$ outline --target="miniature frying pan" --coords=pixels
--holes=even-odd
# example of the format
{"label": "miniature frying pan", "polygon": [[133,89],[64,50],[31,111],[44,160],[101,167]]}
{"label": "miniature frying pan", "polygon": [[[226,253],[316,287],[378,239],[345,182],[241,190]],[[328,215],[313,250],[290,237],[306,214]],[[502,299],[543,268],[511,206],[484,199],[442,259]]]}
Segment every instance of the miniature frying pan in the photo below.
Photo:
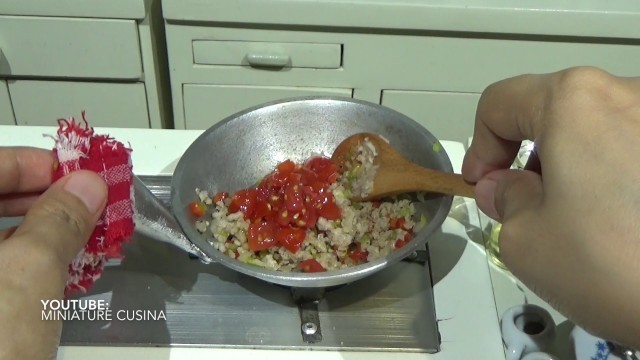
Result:
{"label": "miniature frying pan", "polygon": [[348,136],[362,132],[376,133],[383,136],[408,159],[422,166],[452,172],[452,166],[444,149],[438,151],[437,140],[427,129],[405,115],[377,104],[347,98],[305,97],[272,102],[242,111],[216,123],[197,138],[189,147],[179,161],[172,178],[171,193],[172,213],[161,204],[138,178],[135,183],[136,219],[136,230],[161,241],[169,242],[197,256],[205,262],[216,262],[241,273],[280,285],[304,288],[328,287],[349,283],[372,274],[405,258],[427,242],[430,236],[441,226],[450,210],[452,202],[452,196],[430,196],[416,204],[416,220],[425,215],[429,223],[414,234],[414,238],[406,245],[385,257],[366,263],[344,269],[315,273],[288,272],[276,271],[235,260],[218,251],[210,242],[210,238],[196,230],[194,218],[187,205],[197,199],[195,188],[207,190],[212,194],[222,191],[232,192],[251,186],[274,168],[276,164],[287,159],[301,162],[313,155],[322,154],[330,156],[337,145]]}

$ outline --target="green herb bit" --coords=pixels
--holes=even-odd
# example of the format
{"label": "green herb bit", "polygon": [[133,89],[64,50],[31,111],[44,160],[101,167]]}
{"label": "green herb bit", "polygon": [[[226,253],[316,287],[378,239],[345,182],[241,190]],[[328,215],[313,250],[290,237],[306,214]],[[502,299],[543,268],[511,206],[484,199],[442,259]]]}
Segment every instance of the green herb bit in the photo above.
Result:
{"label": "green herb bit", "polygon": [[437,141],[433,144],[432,149],[433,151],[437,153],[438,153],[442,150],[442,146],[440,142],[438,141]]}

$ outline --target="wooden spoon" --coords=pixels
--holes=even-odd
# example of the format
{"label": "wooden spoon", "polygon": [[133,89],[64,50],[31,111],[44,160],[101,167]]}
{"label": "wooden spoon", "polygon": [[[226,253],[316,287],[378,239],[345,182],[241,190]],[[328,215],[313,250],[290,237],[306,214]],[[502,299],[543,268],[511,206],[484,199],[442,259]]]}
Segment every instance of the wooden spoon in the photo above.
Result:
{"label": "wooden spoon", "polygon": [[430,192],[474,198],[474,186],[466,182],[460,174],[449,173],[420,166],[406,159],[391,146],[387,141],[377,134],[367,133],[359,133],[349,137],[339,144],[332,156],[332,160],[339,164],[342,171],[355,150],[367,138],[376,147],[377,155],[374,160],[374,165],[378,165],[373,181],[373,189],[364,197],[354,194],[353,199],[366,201],[409,192]]}

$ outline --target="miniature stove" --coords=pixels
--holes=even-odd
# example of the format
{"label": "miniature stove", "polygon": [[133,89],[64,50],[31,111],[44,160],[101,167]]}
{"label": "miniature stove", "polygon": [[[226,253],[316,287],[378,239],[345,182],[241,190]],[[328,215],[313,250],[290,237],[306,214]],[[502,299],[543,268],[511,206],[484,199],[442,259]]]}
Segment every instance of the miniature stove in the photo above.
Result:
{"label": "miniature stove", "polygon": [[[76,298],[104,300],[113,312],[120,311],[121,317],[112,317],[111,321],[91,320],[64,320],[61,345],[221,347],[263,349],[309,349],[350,351],[439,352],[440,344],[435,313],[428,249],[417,252],[413,257],[356,282],[332,289],[293,289],[271,284],[239,273],[218,264],[204,264],[171,245],[137,235],[127,247],[123,261],[110,263],[102,277],[90,292]],[[168,204],[170,177],[141,177],[156,196]],[[142,314],[142,320],[132,314]]]}

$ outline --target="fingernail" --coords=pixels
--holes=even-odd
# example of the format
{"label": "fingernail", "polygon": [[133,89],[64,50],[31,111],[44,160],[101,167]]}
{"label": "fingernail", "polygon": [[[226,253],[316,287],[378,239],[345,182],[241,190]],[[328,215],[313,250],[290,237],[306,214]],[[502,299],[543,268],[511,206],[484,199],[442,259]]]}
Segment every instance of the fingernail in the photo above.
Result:
{"label": "fingernail", "polygon": [[495,194],[497,187],[497,181],[493,179],[487,178],[486,177],[477,182],[475,187],[476,201],[478,208],[482,211],[488,216],[495,220],[499,220],[499,215],[496,208],[495,203]]}
{"label": "fingernail", "polygon": [[104,202],[107,195],[107,191],[106,184],[97,176],[99,175],[83,171],[72,173],[64,188],[68,192],[74,195],[80,199],[91,213],[94,214],[99,210]]}

